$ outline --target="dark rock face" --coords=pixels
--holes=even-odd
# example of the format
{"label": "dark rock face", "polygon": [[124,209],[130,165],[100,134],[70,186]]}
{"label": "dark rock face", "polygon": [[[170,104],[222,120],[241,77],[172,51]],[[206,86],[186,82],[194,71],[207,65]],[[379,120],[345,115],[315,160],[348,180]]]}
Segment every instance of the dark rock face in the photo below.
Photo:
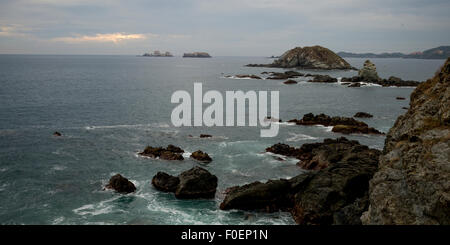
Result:
{"label": "dark rock face", "polygon": [[385,134],[379,131],[374,128],[365,126],[361,126],[345,125],[337,125],[332,128],[332,132],[346,134],[355,134],[359,133],[364,134]]}
{"label": "dark rock face", "polygon": [[292,122],[298,125],[314,125],[333,126],[332,132],[335,132],[347,134],[353,133],[374,134],[384,134],[376,129],[369,127],[366,123],[353,119],[355,118],[343,117],[339,117],[337,116],[333,117],[323,114],[316,115],[309,113],[304,115],[302,119],[298,120],[299,119],[293,119],[287,122]]}
{"label": "dark rock face", "polygon": [[179,183],[179,178],[175,177],[163,172],[158,172],[152,179],[152,185],[158,190],[166,192],[175,192],[176,189]]}
{"label": "dark rock face", "polygon": [[208,163],[212,161],[211,157],[206,153],[201,151],[202,150],[198,150],[198,151],[193,152],[190,157],[196,160],[206,163]]}
{"label": "dark rock face", "polygon": [[293,80],[288,80],[283,83],[285,84],[297,84],[297,81]]}
{"label": "dark rock face", "polygon": [[450,173],[450,60],[448,58],[441,70],[431,79],[419,85],[413,92],[410,99],[410,107],[407,112],[399,117],[387,135],[384,150],[379,162],[379,170],[375,174],[370,182],[369,209],[361,218],[364,224],[450,224],[450,190],[449,186]]}
{"label": "dark rock face", "polygon": [[59,132],[57,131],[56,131],[53,133],[53,136],[57,136],[58,137],[63,135]]}
{"label": "dark rock face", "polygon": [[184,160],[182,153],[185,151],[180,148],[173,145],[168,145],[167,148],[147,146],[144,150],[143,152],[139,153],[140,155],[154,158],[158,158],[166,160]]}
{"label": "dark rock face", "polygon": [[360,83],[353,83],[349,85],[347,86],[349,87],[360,87],[363,85]]}
{"label": "dark rock face", "polygon": [[[256,182],[242,186],[228,188],[226,197],[219,207],[225,210],[233,209],[266,211],[271,212],[279,210],[289,210],[298,224],[328,225],[333,224],[361,224],[359,218],[368,205],[367,193],[370,179],[377,168],[377,163],[380,152],[361,145],[356,142],[343,138],[335,140],[327,139],[322,143],[306,144],[296,150],[313,148],[313,158],[319,155],[324,155],[326,151],[324,147],[335,147],[335,152],[340,157],[332,157],[333,153],[328,155],[334,162],[328,167],[316,171],[304,173],[288,180],[270,180],[266,183]],[[289,149],[284,145],[279,144],[276,148],[285,150]],[[345,144],[346,150],[340,148]]]}
{"label": "dark rock face", "polygon": [[124,194],[133,192],[137,189],[136,188],[133,183],[128,180],[128,179],[124,177],[119,174],[116,174],[110,178],[109,182],[105,187],[109,189],[113,189],[118,192]]}
{"label": "dark rock face", "polygon": [[154,176],[152,180],[152,184],[156,189],[167,192],[174,192],[176,198],[183,199],[206,198],[213,198],[215,195],[218,180],[216,176],[211,174],[205,169],[199,167],[195,167],[191,169],[183,172],[179,176],[175,177],[163,172],[159,172]]}
{"label": "dark rock face", "polygon": [[336,78],[331,77],[328,75],[313,75],[314,78],[312,80],[308,80],[308,82],[312,82],[327,83],[334,83],[338,81]]}
{"label": "dark rock face", "polygon": [[372,150],[365,146],[359,144],[359,142],[346,139],[345,136],[337,139],[326,139],[321,143],[312,143],[304,144],[299,148],[292,147],[288,145],[279,143],[267,148],[266,147],[266,152],[270,152],[284,156],[296,158],[300,160],[297,165],[304,169],[311,170],[318,170],[326,168],[343,159],[351,157],[355,154],[359,154],[367,158],[377,157],[379,153],[377,150]]}
{"label": "dark rock face", "polygon": [[271,64],[262,65],[254,64],[247,65],[247,66],[262,67],[294,68],[317,69],[354,69],[347,62],[332,51],[326,48],[319,46],[315,46],[311,47],[297,47],[286,52]]}
{"label": "dark rock face", "polygon": [[176,189],[175,194],[176,197],[181,199],[204,198],[214,198],[217,186],[217,182],[218,180],[216,176],[211,174],[205,169],[199,167],[195,167],[191,169],[180,174],[178,177],[180,181]]}
{"label": "dark rock face", "polygon": [[363,118],[371,118],[374,116],[370,114],[365,112],[358,112],[352,117]]}
{"label": "dark rock face", "polygon": [[200,134],[201,135],[198,137],[202,138],[211,138],[212,136],[213,135],[205,134]]}

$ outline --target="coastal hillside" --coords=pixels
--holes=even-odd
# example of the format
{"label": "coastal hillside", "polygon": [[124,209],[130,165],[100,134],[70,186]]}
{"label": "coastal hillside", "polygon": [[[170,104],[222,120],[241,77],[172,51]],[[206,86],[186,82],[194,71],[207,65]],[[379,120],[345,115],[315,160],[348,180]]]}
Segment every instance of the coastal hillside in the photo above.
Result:
{"label": "coastal hillside", "polygon": [[400,52],[388,53],[387,52],[379,54],[371,53],[362,53],[340,52],[336,53],[341,57],[348,58],[404,58],[427,59],[445,59],[450,57],[450,46],[440,46],[435,48],[434,48],[423,51],[410,53],[411,54],[405,54]]}
{"label": "coastal hillside", "polygon": [[368,210],[362,217],[363,224],[450,224],[450,76],[450,57],[439,72],[431,79],[419,85],[411,95],[410,108],[407,113],[399,117],[387,135],[383,154],[380,158],[378,170],[371,181],[369,193],[370,205]]}
{"label": "coastal hillside", "polygon": [[265,67],[288,68],[318,69],[330,70],[331,69],[343,69],[341,70],[354,69],[351,65],[339,56],[332,51],[326,48],[317,45],[310,47],[297,47],[287,51],[279,58],[275,60],[272,64],[252,64],[246,65],[252,67]]}

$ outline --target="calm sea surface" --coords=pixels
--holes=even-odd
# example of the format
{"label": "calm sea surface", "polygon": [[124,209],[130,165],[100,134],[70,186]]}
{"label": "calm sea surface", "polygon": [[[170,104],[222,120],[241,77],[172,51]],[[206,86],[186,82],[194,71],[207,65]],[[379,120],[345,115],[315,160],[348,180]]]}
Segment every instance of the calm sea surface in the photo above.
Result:
{"label": "calm sea surface", "polygon": [[[173,127],[170,120],[172,109],[177,105],[169,103],[172,93],[177,90],[186,90],[193,94],[193,82],[203,82],[203,90],[280,91],[280,117],[284,120],[299,118],[308,112],[351,117],[357,111],[370,112],[375,118],[363,119],[371,126],[386,133],[410,101],[395,100],[397,96],[408,98],[414,88],[384,88],[375,86],[348,88],[339,84],[317,84],[302,82],[306,78],[298,78],[299,84],[285,85],[276,80],[225,79],[224,75],[247,74],[259,74],[264,71],[283,71],[280,69],[243,67],[249,63],[270,63],[270,59],[258,57],[215,57],[210,59],[168,58],[148,58],[129,56],[55,56],[33,55],[0,55],[0,224],[294,224],[288,212],[266,214],[238,211],[221,211],[218,207],[224,196],[222,191],[231,186],[277,178],[289,178],[302,173],[295,160],[279,161],[263,151],[267,147],[280,141],[295,146],[341,136],[331,132],[329,128],[281,125],[278,137],[260,139],[258,127]],[[150,184],[151,179],[159,170],[175,175],[199,164],[187,158],[181,163],[138,157],[137,153],[147,145],[164,146],[169,144],[180,146],[188,152],[199,150],[208,152],[214,161],[204,167],[219,178],[217,197],[212,200],[178,200],[171,194],[156,191]],[[379,59],[371,59],[376,65],[380,76],[386,78],[392,75],[407,79],[423,81],[432,76],[445,60]],[[137,187],[137,193],[123,195],[102,189],[114,173],[120,173],[131,180]],[[383,149],[384,136],[353,135],[348,137],[374,148]],[[356,71],[300,71],[304,72],[328,74],[335,77],[346,77],[356,75]],[[346,59],[354,66],[360,68],[366,59]],[[213,138],[204,140],[197,137],[200,133],[213,134]],[[62,132],[63,137],[52,137],[54,131]]]}

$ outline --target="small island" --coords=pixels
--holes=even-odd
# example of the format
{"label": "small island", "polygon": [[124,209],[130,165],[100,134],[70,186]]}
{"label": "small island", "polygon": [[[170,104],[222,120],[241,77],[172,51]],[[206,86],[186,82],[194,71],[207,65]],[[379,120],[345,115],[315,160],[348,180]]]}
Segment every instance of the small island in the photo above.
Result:
{"label": "small island", "polygon": [[262,67],[285,68],[291,68],[314,69],[319,69],[328,70],[337,69],[344,70],[355,69],[348,63],[343,59],[332,51],[326,48],[317,45],[312,47],[297,47],[287,51],[281,56],[277,59],[271,64],[248,64],[247,67]]}
{"label": "small island", "polygon": [[192,53],[184,53],[183,58],[211,58],[211,57],[208,53],[204,52],[194,52]]}
{"label": "small island", "polygon": [[141,56],[146,57],[173,57],[173,55],[169,52],[167,51],[163,53],[157,50],[152,53],[145,53]]}

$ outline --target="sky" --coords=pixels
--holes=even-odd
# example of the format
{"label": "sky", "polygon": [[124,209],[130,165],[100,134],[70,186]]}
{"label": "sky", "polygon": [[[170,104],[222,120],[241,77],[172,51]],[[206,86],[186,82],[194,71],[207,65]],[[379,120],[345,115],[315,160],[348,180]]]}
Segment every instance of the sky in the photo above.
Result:
{"label": "sky", "polygon": [[342,51],[355,52],[400,52],[409,53],[450,44],[450,0],[432,0],[428,1],[410,0],[296,0],[130,0],[126,1],[112,0],[0,0],[0,54],[117,54],[136,55],[155,50],[169,51],[176,55],[180,55],[186,52],[205,51],[214,56],[260,56],[279,55],[290,48],[317,45],[324,46],[336,52]]}

